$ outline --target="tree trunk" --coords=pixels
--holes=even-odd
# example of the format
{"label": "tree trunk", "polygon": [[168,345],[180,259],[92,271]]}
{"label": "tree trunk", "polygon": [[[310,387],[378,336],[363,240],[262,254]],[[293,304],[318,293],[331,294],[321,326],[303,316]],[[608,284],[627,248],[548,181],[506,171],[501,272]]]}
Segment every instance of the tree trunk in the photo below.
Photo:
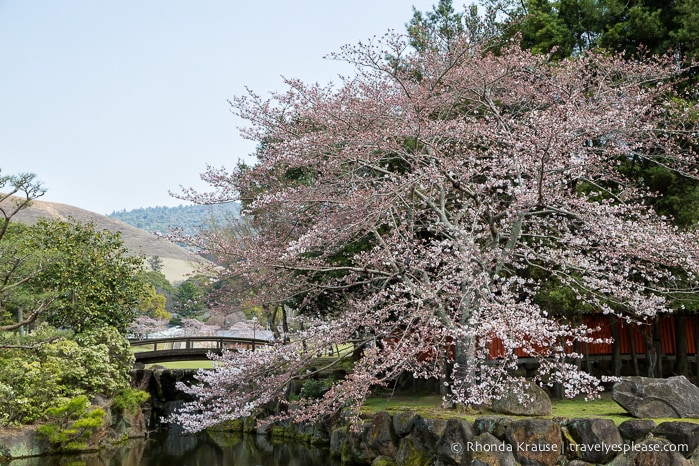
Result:
{"label": "tree trunk", "polygon": [[[452,394],[465,396],[466,398],[470,397],[467,387],[477,385],[476,372],[476,342],[475,335],[471,335],[461,340],[454,341],[454,365],[450,364],[444,364],[442,378],[449,383],[452,388]],[[478,305],[478,298],[469,296],[465,294],[461,306],[460,324],[465,329],[471,328],[470,317],[471,319],[471,310]],[[460,393],[453,393],[453,388],[454,382],[458,382],[462,388]],[[442,383],[443,388],[448,388]],[[465,288],[463,284],[461,288]]]}
{"label": "tree trunk", "polygon": [[660,320],[659,316],[656,316],[654,321],[653,330],[653,344],[655,348],[655,352],[657,356],[657,377],[662,378],[664,373],[663,366],[663,356],[661,343]]}
{"label": "tree trunk", "polygon": [[632,364],[635,376],[639,376],[640,374],[637,354],[635,344],[635,339],[634,328],[631,324],[627,324],[626,326],[630,349],[631,357]]}
{"label": "tree trunk", "polygon": [[451,378],[452,369],[450,361],[449,354],[450,350],[448,346],[443,350],[443,369],[440,377],[439,384],[439,390],[442,397],[448,396],[450,393],[449,387]]}
{"label": "tree trunk", "polygon": [[687,316],[685,312],[680,311],[676,316],[675,321],[675,353],[676,357],[674,371],[676,375],[681,375],[688,376],[688,366],[689,368],[687,352]]}
{"label": "tree trunk", "polygon": [[657,354],[655,347],[653,343],[653,324],[646,324],[644,330],[644,342],[646,355],[647,365],[647,376],[652,378],[656,377]]}
{"label": "tree trunk", "polygon": [[265,309],[267,316],[267,324],[269,328],[272,332],[275,339],[277,340],[281,338],[279,331],[276,325],[276,320],[277,316],[280,306],[275,306],[270,310],[267,306]]}
{"label": "tree trunk", "polygon": [[[21,308],[18,308],[17,311],[17,322],[22,322],[24,318],[23,316],[23,312]],[[25,330],[24,326],[22,326],[18,329],[20,337],[25,335]]]}
{"label": "tree trunk", "polygon": [[612,363],[613,375],[616,377],[620,376],[621,372],[621,357],[620,338],[619,321],[616,316],[610,316],[610,331],[612,339]]}
{"label": "tree trunk", "polygon": [[[553,387],[554,395],[556,399],[563,399],[564,394],[563,389],[563,385],[559,382],[555,382]],[[559,341],[560,341],[560,343],[561,347],[565,348],[565,337],[561,337]]]}
{"label": "tree trunk", "polygon": [[282,313],[282,329],[283,333],[284,343],[288,343],[289,339],[288,316],[286,309],[286,307],[283,303],[281,307]]}
{"label": "tree trunk", "polygon": [[351,362],[356,362],[360,360],[362,358],[364,350],[365,344],[365,343],[356,344],[355,342],[352,354],[350,358]]}
{"label": "tree trunk", "polygon": [[592,373],[592,364],[590,359],[589,348],[589,343],[585,341],[584,346],[584,356],[586,368],[586,372],[590,374]]}
{"label": "tree trunk", "polygon": [[[574,351],[577,355],[582,353],[581,345],[580,341],[576,340],[575,340],[573,344]],[[582,369],[582,362],[581,358],[575,358],[574,363],[575,365],[579,370]]]}

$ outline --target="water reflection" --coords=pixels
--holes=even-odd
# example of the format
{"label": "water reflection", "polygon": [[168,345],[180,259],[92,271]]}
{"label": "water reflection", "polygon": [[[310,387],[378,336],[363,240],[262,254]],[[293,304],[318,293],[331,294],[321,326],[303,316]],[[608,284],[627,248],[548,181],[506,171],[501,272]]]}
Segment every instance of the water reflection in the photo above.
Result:
{"label": "water reflection", "polygon": [[339,466],[340,463],[329,460],[329,453],[327,449],[314,448],[306,445],[287,441],[267,439],[266,437],[215,432],[199,434],[195,436],[183,435],[176,429],[155,434],[146,440],[133,440],[124,446],[112,451],[78,455],[62,455],[14,460],[8,466],[215,466],[219,465],[254,466],[275,466],[279,465],[298,466]]}

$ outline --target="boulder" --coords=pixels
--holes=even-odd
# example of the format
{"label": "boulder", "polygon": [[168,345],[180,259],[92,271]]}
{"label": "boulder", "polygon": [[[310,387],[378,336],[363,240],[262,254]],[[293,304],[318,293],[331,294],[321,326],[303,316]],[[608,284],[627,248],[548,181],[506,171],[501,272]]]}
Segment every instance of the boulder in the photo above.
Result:
{"label": "boulder", "polygon": [[435,450],[438,442],[443,435],[446,429],[447,421],[443,419],[427,419],[419,416],[415,416],[413,430],[411,436],[419,438],[424,445],[431,450]]}
{"label": "boulder", "polygon": [[476,435],[472,426],[467,420],[453,418],[448,420],[443,434],[437,444],[437,455],[444,465],[460,465],[462,461],[464,450]]}
{"label": "boulder", "polygon": [[395,458],[395,462],[400,465],[432,465],[435,457],[434,449],[424,444],[422,439],[411,434],[408,436],[401,439]]}
{"label": "boulder", "polygon": [[526,382],[520,391],[509,391],[505,396],[498,400],[493,401],[492,406],[492,410],[498,413],[514,415],[537,416],[546,416],[551,414],[552,407],[550,399],[547,393],[533,382]]}
{"label": "boulder", "polygon": [[612,397],[616,402],[634,417],[643,418],[656,418],[669,417],[674,418],[699,417],[699,388],[683,376],[677,376],[664,379],[659,379],[640,377],[624,377],[613,386]]}
{"label": "boulder", "polygon": [[698,452],[699,442],[699,424],[684,422],[664,422],[657,426],[653,433],[654,437],[662,437],[668,440],[676,446],[678,451],[688,458],[694,453]]}
{"label": "boulder", "polygon": [[36,433],[36,429],[31,426],[25,426],[20,429],[3,429],[0,433],[0,464],[5,459],[43,455],[50,453],[50,445]]}
{"label": "boulder", "polygon": [[406,436],[411,433],[414,424],[414,420],[416,416],[416,413],[412,411],[403,411],[393,415],[393,424],[394,430],[398,436],[402,437]]}
{"label": "boulder", "polygon": [[514,447],[502,441],[490,433],[486,432],[474,438],[472,443],[468,444],[463,454],[462,465],[481,466],[494,465],[507,466],[514,466],[517,464],[513,453]]}
{"label": "boulder", "polygon": [[331,457],[341,457],[344,446],[346,442],[349,442],[350,436],[348,430],[346,426],[334,429],[331,434],[331,438],[329,448]]}
{"label": "boulder", "polygon": [[623,450],[623,440],[618,429],[613,421],[608,419],[584,418],[586,419],[571,419],[565,426],[569,435],[569,444],[566,448],[566,452],[572,458],[580,459],[586,462],[600,464],[609,462]]}
{"label": "boulder", "polygon": [[368,448],[371,453],[371,457],[383,456],[394,457],[398,443],[398,437],[394,430],[392,417],[390,413],[383,411],[375,414],[368,428],[364,433],[364,438]]}
{"label": "boulder", "polygon": [[644,438],[654,430],[658,426],[653,420],[632,419],[623,422],[618,426],[619,432],[624,439],[634,442],[638,441]]}
{"label": "boulder", "polygon": [[115,439],[131,438],[146,437],[148,432],[146,425],[146,420],[143,411],[140,409],[136,409],[132,411],[123,412],[118,415],[113,417],[110,425],[114,432],[116,437]]}
{"label": "boulder", "polygon": [[327,426],[321,422],[316,423],[302,423],[297,425],[294,435],[295,438],[314,445],[327,445],[330,441],[330,433]]}
{"label": "boulder", "polygon": [[395,457],[396,463],[403,465],[423,465],[432,464],[436,455],[437,445],[440,440],[446,431],[447,421],[442,419],[426,419],[416,414],[412,419],[412,429],[410,434],[405,437],[401,438]]}
{"label": "boulder", "polygon": [[499,416],[483,416],[475,419],[474,424],[474,428],[477,435],[487,432],[492,434],[500,440],[504,440],[506,429],[513,420],[511,417]]}
{"label": "boulder", "polygon": [[634,450],[628,456],[628,464],[636,466],[690,466],[691,464],[683,455],[673,450],[671,443],[667,440],[663,439],[649,439],[634,445]]}
{"label": "boulder", "polygon": [[375,458],[371,464],[371,466],[396,466],[395,460],[393,458],[384,456],[380,456],[376,458]]}
{"label": "boulder", "polygon": [[513,452],[516,460],[522,465],[552,465],[556,463],[559,456],[563,454],[563,444],[560,425],[552,420],[542,419],[525,419],[512,422],[506,430],[506,441],[515,448]]}
{"label": "boulder", "polygon": [[371,455],[364,440],[364,436],[369,427],[369,423],[365,422],[360,428],[360,433],[356,434],[349,431],[347,436],[342,435],[339,430],[335,430],[332,435],[337,436],[334,440],[331,435],[331,444],[335,444],[334,450],[339,445],[341,449],[340,455],[342,463],[347,463],[351,464],[355,463],[366,464],[371,462],[376,455]]}

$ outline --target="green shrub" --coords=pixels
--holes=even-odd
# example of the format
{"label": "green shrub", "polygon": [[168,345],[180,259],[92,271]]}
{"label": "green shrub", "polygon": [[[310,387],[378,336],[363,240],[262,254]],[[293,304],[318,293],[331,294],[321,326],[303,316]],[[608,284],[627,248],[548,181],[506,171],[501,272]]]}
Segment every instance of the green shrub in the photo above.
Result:
{"label": "green shrub", "polygon": [[300,393],[300,397],[302,398],[319,399],[331,388],[332,384],[332,380],[328,379],[310,379],[305,382],[301,388]]}
{"label": "green shrub", "polygon": [[112,402],[112,412],[116,413],[119,412],[135,413],[138,407],[150,398],[150,393],[141,390],[130,388],[126,388],[121,390],[118,394],[113,397]]}
{"label": "green shrub", "polygon": [[104,425],[104,411],[100,408],[91,409],[87,396],[81,395],[68,401],[57,407],[46,409],[45,416],[49,419],[48,423],[40,426],[37,430],[38,434],[42,436],[55,448],[62,451],[74,451],[86,449],[90,438],[98,429]]}
{"label": "green shrub", "polygon": [[[0,427],[34,422],[49,408],[58,406],[65,400],[85,394],[99,393],[111,397],[130,385],[130,371],[133,365],[133,356],[127,340],[115,328],[107,327],[86,331],[71,339],[67,333],[59,333],[47,326],[41,326],[34,335],[26,337],[21,341],[6,341],[15,347],[0,351]],[[19,347],[33,347],[30,351]],[[41,340],[48,335],[49,340]]]}
{"label": "green shrub", "polygon": [[32,422],[42,415],[45,410],[55,405],[57,401],[69,394],[61,384],[62,368],[67,365],[64,361],[57,361],[53,358],[48,358],[42,362],[37,356],[28,356],[23,358],[18,357],[0,360],[0,417],[6,425],[11,425]]}

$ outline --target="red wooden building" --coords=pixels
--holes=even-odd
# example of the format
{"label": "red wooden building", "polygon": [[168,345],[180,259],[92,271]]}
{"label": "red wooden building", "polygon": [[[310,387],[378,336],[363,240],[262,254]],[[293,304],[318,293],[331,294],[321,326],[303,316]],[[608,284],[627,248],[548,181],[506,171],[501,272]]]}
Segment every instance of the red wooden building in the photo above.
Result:
{"label": "red wooden building", "polygon": [[[663,315],[658,317],[658,330],[654,332],[654,323],[643,324],[627,323],[624,320],[602,315],[589,315],[584,317],[584,323],[591,328],[600,328],[592,335],[597,338],[610,339],[613,333],[612,325],[617,325],[617,338],[620,354],[628,355],[634,352],[640,355],[645,354],[647,341],[659,341],[661,355],[675,355],[677,350],[676,327],[680,321],[675,315]],[[684,323],[686,335],[686,351],[688,355],[696,355],[695,338],[698,316],[686,316]],[[588,356],[596,356],[613,355],[613,343],[598,343],[596,344],[583,344],[579,351]],[[490,353],[492,358],[496,358],[504,353],[504,349],[500,340],[494,340],[491,344]],[[529,357],[521,350],[517,350],[518,357]]]}

